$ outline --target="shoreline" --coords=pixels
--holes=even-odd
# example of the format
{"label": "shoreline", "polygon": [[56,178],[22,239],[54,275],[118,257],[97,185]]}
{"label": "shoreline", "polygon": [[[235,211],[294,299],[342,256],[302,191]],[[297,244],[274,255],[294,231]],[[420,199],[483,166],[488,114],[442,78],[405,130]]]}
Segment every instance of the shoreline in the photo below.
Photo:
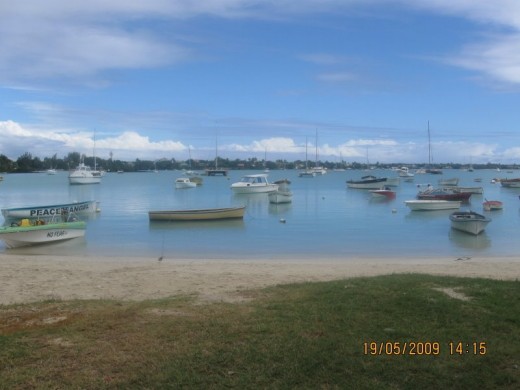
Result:
{"label": "shoreline", "polygon": [[160,261],[155,257],[65,256],[0,254],[0,305],[21,304],[53,299],[61,300],[82,299],[111,299],[129,301],[163,298],[176,295],[198,295],[199,300],[238,302],[247,300],[245,291],[281,284],[324,281],[399,273],[418,273],[447,276],[478,277],[502,280],[520,280],[520,259],[516,257],[408,257],[404,258],[359,256],[341,259],[310,258],[220,259],[180,259],[166,257]]}

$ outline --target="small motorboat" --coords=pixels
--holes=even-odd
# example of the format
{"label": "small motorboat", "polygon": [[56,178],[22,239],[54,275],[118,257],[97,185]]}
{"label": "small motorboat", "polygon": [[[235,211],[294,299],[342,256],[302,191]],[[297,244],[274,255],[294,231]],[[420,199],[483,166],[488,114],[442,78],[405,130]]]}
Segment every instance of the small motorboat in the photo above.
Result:
{"label": "small motorboat", "polygon": [[387,178],[378,178],[372,175],[363,176],[360,180],[349,180],[346,182],[348,188],[365,189],[380,189],[382,185],[385,185],[387,181]]}
{"label": "small motorboat", "polygon": [[471,192],[461,192],[452,190],[448,188],[433,188],[432,186],[428,186],[427,190],[421,191],[417,194],[417,198],[421,200],[455,200],[459,201],[468,202],[472,194]]}
{"label": "small motorboat", "polygon": [[240,194],[261,193],[267,193],[276,191],[278,188],[278,184],[270,183],[267,179],[267,174],[256,174],[252,175],[244,175],[240,181],[232,184],[231,187],[234,193]]}
{"label": "small motorboat", "polygon": [[503,208],[503,204],[501,201],[495,200],[488,200],[486,199],[484,203],[483,201],[483,207],[484,211],[487,211],[500,210]]}
{"label": "small motorboat", "polygon": [[382,188],[375,190],[371,190],[369,191],[372,195],[375,198],[379,198],[394,199],[396,195],[396,192],[391,190],[389,187],[382,187]]}
{"label": "small motorboat", "polygon": [[450,214],[451,228],[462,231],[470,234],[477,235],[484,231],[486,227],[491,221],[491,219],[485,216],[472,211],[458,211]]}
{"label": "small motorboat", "polygon": [[186,177],[180,177],[182,178],[177,178],[175,181],[175,186],[178,190],[179,189],[193,188],[197,186],[197,183],[195,182],[190,181],[190,178]]}

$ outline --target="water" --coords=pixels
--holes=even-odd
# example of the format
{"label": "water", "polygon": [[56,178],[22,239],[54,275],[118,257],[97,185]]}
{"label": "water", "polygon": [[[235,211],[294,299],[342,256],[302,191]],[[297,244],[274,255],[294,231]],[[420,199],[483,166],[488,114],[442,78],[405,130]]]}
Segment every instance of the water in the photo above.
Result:
{"label": "water", "polygon": [[[449,256],[513,256],[520,251],[520,241],[516,239],[519,226],[520,189],[507,189],[490,182],[493,177],[520,177],[520,172],[509,173],[490,170],[465,171],[445,170],[443,175],[416,175],[413,183],[401,181],[395,200],[374,200],[366,190],[347,189],[346,180],[359,178],[368,173],[363,171],[330,172],[326,175],[313,178],[299,178],[296,171],[271,171],[269,181],[286,178],[292,181],[293,203],[280,205],[269,204],[267,194],[235,195],[229,188],[231,184],[252,171],[231,171],[228,177],[204,177],[203,186],[192,189],[175,190],[174,181],[182,172],[107,174],[99,185],[69,185],[66,171],[51,176],[44,173],[4,175],[4,181],[0,183],[0,208],[63,203],[94,199],[100,202],[101,212],[89,219],[85,238],[56,244],[8,250],[0,241],[0,252],[59,255],[160,256],[179,258],[295,258],[347,259],[362,256],[402,257]],[[473,195],[470,204],[461,208],[482,212],[484,198],[504,201],[504,210],[485,213],[493,219],[484,233],[476,237],[451,229],[448,217],[452,211],[412,212],[404,204],[404,200],[415,199],[418,184],[435,183],[442,178],[459,177],[461,186],[484,186],[484,195]],[[173,223],[149,223],[148,210],[226,207],[246,204],[245,220]],[[396,176],[395,172],[374,170],[369,173],[378,176]],[[483,179],[481,183],[473,182],[476,177]]]}

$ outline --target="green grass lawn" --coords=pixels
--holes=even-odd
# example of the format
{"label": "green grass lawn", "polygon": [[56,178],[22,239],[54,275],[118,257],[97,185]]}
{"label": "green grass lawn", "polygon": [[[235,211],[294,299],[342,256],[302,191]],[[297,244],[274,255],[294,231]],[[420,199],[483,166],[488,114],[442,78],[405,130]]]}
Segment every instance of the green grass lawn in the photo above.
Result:
{"label": "green grass lawn", "polygon": [[473,389],[520,388],[520,282],[414,275],[391,275],[329,282],[286,285],[249,292],[250,300],[245,303],[202,303],[193,296],[138,302],[94,301],[58,301],[0,307],[0,388],[292,388],[305,389],[334,388],[371,389],[464,388]]}

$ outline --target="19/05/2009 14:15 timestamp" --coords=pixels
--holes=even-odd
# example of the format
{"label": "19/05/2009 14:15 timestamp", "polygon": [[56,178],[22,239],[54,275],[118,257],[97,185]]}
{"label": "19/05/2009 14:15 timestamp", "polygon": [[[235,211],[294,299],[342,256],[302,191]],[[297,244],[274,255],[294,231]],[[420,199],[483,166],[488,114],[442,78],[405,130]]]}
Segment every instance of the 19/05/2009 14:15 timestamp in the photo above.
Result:
{"label": "19/05/2009 14:15 timestamp", "polygon": [[[425,342],[417,341],[400,342],[390,341],[381,342],[373,341],[363,343],[363,351],[364,355],[412,355],[426,356],[428,355],[437,356],[444,352],[440,342],[432,341]],[[443,345],[448,348],[444,351],[450,355],[467,355],[484,356],[487,352],[487,343],[474,341],[470,342],[456,341],[451,341]]]}

